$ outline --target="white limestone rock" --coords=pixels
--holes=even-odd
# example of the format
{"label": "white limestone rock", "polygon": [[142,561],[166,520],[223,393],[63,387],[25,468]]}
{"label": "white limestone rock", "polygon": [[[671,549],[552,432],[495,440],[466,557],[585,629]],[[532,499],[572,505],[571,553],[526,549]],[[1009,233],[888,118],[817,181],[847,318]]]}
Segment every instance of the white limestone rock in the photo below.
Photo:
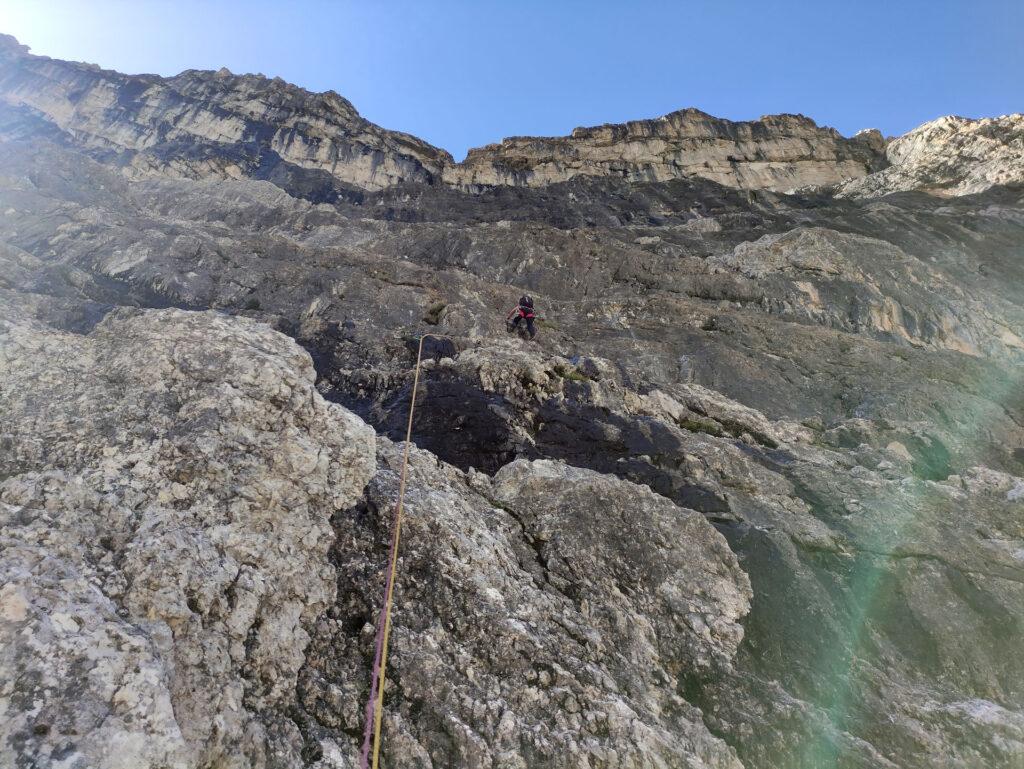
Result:
{"label": "white limestone rock", "polygon": [[1017,113],[998,117],[974,120],[956,116],[947,116],[931,121],[892,141],[885,147],[889,167],[865,177],[848,181],[840,186],[838,195],[853,197],[869,197],[909,190],[919,190],[940,196],[958,196],[978,193],[997,185],[1019,184],[1024,181],[1024,114]]}

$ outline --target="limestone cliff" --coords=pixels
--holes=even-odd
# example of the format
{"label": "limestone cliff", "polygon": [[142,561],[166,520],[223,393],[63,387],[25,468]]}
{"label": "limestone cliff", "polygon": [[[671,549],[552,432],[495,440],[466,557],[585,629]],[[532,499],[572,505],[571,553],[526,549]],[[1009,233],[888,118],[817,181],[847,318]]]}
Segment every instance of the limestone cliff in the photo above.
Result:
{"label": "limestone cliff", "polygon": [[152,75],[125,75],[90,65],[35,56],[9,36],[0,36],[0,101],[22,112],[21,120],[40,120],[60,131],[62,139],[134,175],[268,179],[292,193],[319,200],[358,199],[362,193],[409,183],[445,184],[472,190],[501,185],[541,187],[580,177],[609,177],[637,183],[697,177],[738,189],[788,191],[806,187],[841,186],[844,195],[870,195],[914,188],[960,195],[1024,179],[1021,115],[978,121],[952,117],[939,119],[889,143],[874,129],[847,138],[800,115],[773,115],[749,122],[732,122],[689,108],[655,119],[575,129],[568,137],[515,137],[471,151],[464,162],[456,164],[448,153],[407,134],[383,129],[362,118],[352,104],[332,91],[316,95],[274,77],[190,70],[168,79]]}
{"label": "limestone cliff", "polygon": [[377,189],[405,181],[430,181],[451,158],[447,154],[408,134],[384,130],[360,117],[354,106],[334,92],[314,94],[275,78],[190,70],[172,78],[143,75],[124,75],[89,65],[33,56],[8,35],[0,38],[0,99],[55,124],[71,142],[102,158],[122,163],[135,173],[172,173],[197,179],[205,176],[270,178],[322,189],[325,179],[364,189]]}
{"label": "limestone cliff", "polygon": [[353,105],[333,92],[313,94],[277,79],[219,72],[188,71],[170,79],[150,75],[128,76],[95,67],[34,56],[7,35],[0,42],[0,100],[51,121],[74,143],[101,157],[118,160],[134,173],[174,173],[193,178],[209,176],[267,178],[290,188],[329,198],[340,194],[331,183],[372,191],[401,183],[441,181],[461,187],[492,185],[547,185],[580,176],[612,176],[633,181],[661,181],[695,175],[737,188],[785,190],[812,185],[833,184],[868,174],[882,165],[884,142],[876,132],[846,139],[802,116],[778,115],[747,123],[732,123],[690,108],[657,119],[579,129],[567,138],[515,138],[471,152],[464,163],[455,164],[449,154],[406,134],[384,130],[360,117]]}
{"label": "limestone cliff", "polygon": [[573,130],[572,136],[556,138],[518,137],[471,151],[463,164],[444,169],[444,181],[461,185],[518,185],[539,186],[566,181],[578,176],[610,176],[627,180],[657,182],[697,175],[729,187],[786,191],[802,187],[833,184],[868,174],[884,165],[884,142],[877,132],[860,134],[847,140],[833,130],[818,127],[813,121],[801,115],[772,115],[753,122],[732,122],[711,116],[696,109],[686,109],[655,119]]}
{"label": "limestone cliff", "polygon": [[1024,113],[973,121],[953,115],[929,122],[889,143],[886,149],[886,156],[890,166],[883,171],[861,179],[852,179],[841,185],[841,195],[876,196],[896,191],[921,190],[937,195],[949,196],[979,193],[996,185],[1024,184]]}

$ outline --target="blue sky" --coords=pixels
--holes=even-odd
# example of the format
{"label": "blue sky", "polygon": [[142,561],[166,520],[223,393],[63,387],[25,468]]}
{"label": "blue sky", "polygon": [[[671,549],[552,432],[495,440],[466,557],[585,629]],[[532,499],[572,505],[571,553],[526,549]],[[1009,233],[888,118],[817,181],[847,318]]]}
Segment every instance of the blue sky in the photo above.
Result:
{"label": "blue sky", "polygon": [[93,62],[119,71],[173,74],[190,67],[274,74],[312,90],[333,89],[352,101],[363,116],[386,127],[412,133],[461,157],[467,149],[514,135],[561,135],[578,126],[656,116],[690,105],[729,119],[751,119],[774,112],[801,112],[848,135],[868,126],[896,135],[945,113],[974,117],[1024,111],[1024,0],[847,0],[840,2],[749,0],[633,1],[365,0],[361,2],[212,2],[140,0],[0,0],[0,31],[13,34],[39,54]]}

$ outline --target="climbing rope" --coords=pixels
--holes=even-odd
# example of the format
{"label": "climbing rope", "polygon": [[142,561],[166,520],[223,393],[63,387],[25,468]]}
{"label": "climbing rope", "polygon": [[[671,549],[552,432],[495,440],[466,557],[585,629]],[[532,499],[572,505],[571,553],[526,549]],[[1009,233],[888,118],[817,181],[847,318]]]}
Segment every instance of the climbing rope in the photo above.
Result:
{"label": "climbing rope", "polygon": [[385,596],[377,629],[376,644],[369,697],[366,709],[366,717],[360,765],[361,769],[378,769],[381,740],[381,728],[388,647],[390,634],[395,580],[397,571],[399,543],[402,522],[411,436],[424,340],[428,337],[439,338],[435,334],[425,334],[419,341],[401,470],[398,497],[394,518],[388,559],[389,563],[385,586]]}

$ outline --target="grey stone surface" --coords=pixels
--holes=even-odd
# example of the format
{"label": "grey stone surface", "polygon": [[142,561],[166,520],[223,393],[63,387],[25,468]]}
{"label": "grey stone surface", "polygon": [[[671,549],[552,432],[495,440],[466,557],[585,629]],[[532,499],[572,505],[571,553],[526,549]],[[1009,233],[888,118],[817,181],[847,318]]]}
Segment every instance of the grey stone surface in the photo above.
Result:
{"label": "grey stone surface", "polygon": [[[389,683],[384,763],[403,766],[602,767],[672,766],[698,762],[710,767],[739,767],[734,751],[705,728],[701,713],[678,693],[689,678],[705,678],[730,665],[743,633],[738,623],[749,606],[749,583],[723,538],[695,511],[682,509],[645,488],[608,476],[547,460],[512,462],[493,479],[474,471],[466,475],[423,450],[412,451]],[[368,487],[365,504],[335,522],[339,535],[331,559],[339,566],[339,604],[318,626],[300,686],[303,705],[321,724],[352,734],[360,729],[373,612],[379,592],[384,540],[397,490],[401,446],[381,441],[380,470]],[[323,740],[323,766],[354,766],[356,742],[332,736]]]}
{"label": "grey stone surface", "polygon": [[208,313],[123,311],[109,316],[86,337],[10,319],[5,304],[0,329],[0,408],[3,412],[0,496],[3,520],[0,603],[2,646],[0,760],[6,766],[153,767],[278,765],[294,751],[295,728],[287,716],[310,627],[333,600],[335,585],[326,554],[333,540],[329,516],[357,500],[375,465],[373,432],[356,417],[316,394],[308,355],[286,338],[254,322]]}
{"label": "grey stone surface", "polygon": [[[254,76],[190,72],[174,78],[137,78],[25,55],[7,40],[0,65],[0,460],[3,761],[19,766],[355,766],[400,448],[410,401],[415,342],[429,331],[417,417],[384,746],[385,766],[1017,767],[1022,760],[1024,568],[1024,402],[1020,384],[1024,196],[1016,175],[1017,118],[939,121],[886,144],[874,133],[845,140],[794,116],[734,125],[694,112],[483,149],[460,169],[428,145],[364,122],[345,101]],[[504,333],[504,315],[524,290],[538,300],[540,337],[532,342]],[[767,162],[736,160],[730,177],[705,145],[709,135]]]}

